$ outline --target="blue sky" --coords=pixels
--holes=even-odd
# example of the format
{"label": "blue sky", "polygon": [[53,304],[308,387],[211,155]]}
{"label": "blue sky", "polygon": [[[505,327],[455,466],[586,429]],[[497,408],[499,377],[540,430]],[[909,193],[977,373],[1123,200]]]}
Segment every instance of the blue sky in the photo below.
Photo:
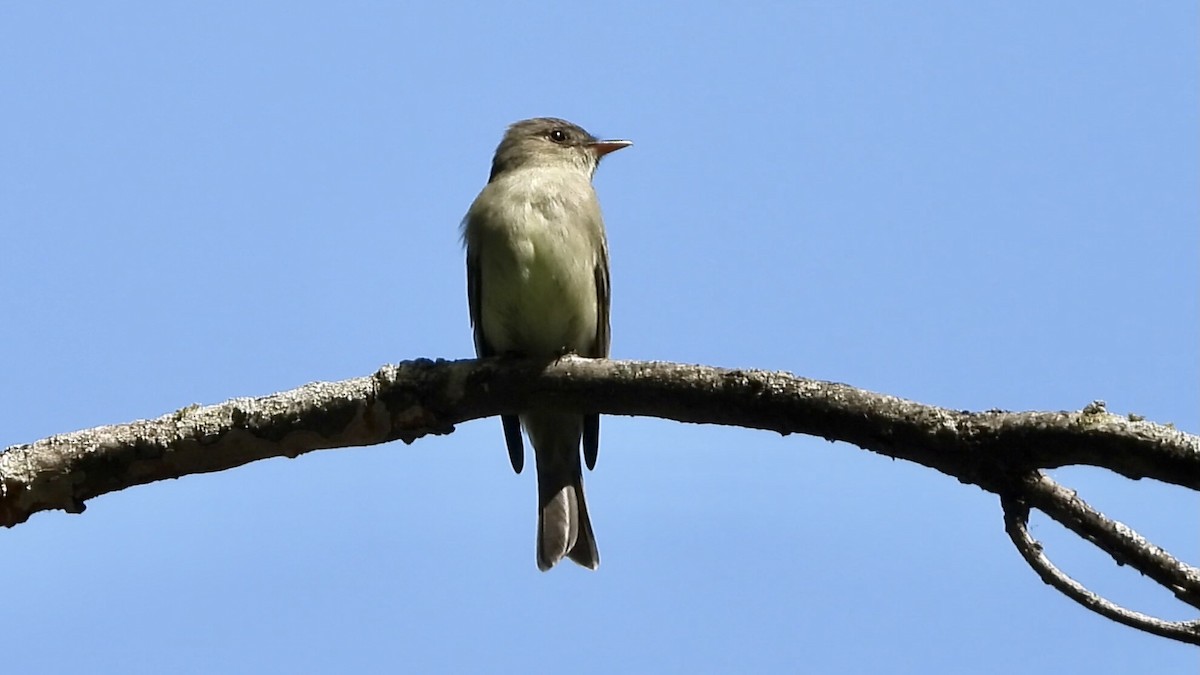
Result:
{"label": "blue sky", "polygon": [[[565,116],[601,136],[633,139],[636,146],[606,159],[596,178],[608,225],[613,282],[613,356],[790,371],[958,409],[1078,409],[1094,399],[1195,433],[1200,427],[1198,11],[1194,3],[875,2],[518,4],[407,9],[394,2],[0,4],[0,371],[1,447],[72,430],[369,373],[387,361],[472,355],[458,222],[487,177],[491,153],[508,122],[535,115]],[[447,438],[318,453],[133,489],[92,500],[85,515],[42,514],[0,535],[7,592],[0,627],[9,672],[315,672],[476,671],[1189,672],[1195,650],[1101,620],[1043,585],[1008,544],[995,497],[923,468],[817,439],[608,416],[597,470],[584,477],[603,565],[594,573],[567,565],[539,574],[534,563],[534,477],[511,474],[496,419],[465,424]],[[1083,468],[1053,472],[1092,504],[1191,562],[1200,561],[1200,497],[1185,490]],[[1135,609],[1189,619],[1182,604],[1040,519],[1032,526],[1054,560],[1079,579]]]}

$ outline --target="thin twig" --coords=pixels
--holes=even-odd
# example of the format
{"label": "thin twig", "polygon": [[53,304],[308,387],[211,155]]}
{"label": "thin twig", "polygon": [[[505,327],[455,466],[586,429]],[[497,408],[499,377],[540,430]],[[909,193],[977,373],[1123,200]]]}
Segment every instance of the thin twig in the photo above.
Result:
{"label": "thin twig", "polygon": [[1125,524],[1108,518],[1091,507],[1074,492],[1060,485],[1048,476],[1037,473],[1028,475],[1022,482],[1021,498],[1027,505],[1036,508],[1107,553],[1120,565],[1129,565],[1173,592],[1180,600],[1200,609],[1200,570],[1179,560],[1160,547],[1151,543]]}
{"label": "thin twig", "polygon": [[1164,637],[1200,646],[1200,621],[1170,622],[1124,608],[1092,592],[1057,568],[1043,553],[1041,544],[1032,538],[1027,529],[1029,507],[1015,499],[1002,498],[1006,531],[1022,556],[1044,582],[1083,606],[1109,619],[1137,629]]}

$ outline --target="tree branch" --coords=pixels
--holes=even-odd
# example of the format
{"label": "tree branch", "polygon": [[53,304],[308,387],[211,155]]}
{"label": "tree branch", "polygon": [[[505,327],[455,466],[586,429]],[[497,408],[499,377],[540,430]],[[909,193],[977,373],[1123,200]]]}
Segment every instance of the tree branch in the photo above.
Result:
{"label": "tree branch", "polygon": [[[1150,478],[1200,491],[1200,438],[1163,425],[1108,413],[1099,401],[1077,412],[954,411],[785,373],[651,362],[596,360],[567,357],[553,361],[506,359],[447,361],[416,360],[381,368],[375,375],[332,383],[317,383],[265,397],[236,399],[212,406],[191,406],[156,419],[88,429],[11,447],[0,454],[0,525],[11,527],[46,509],[81,513],[88,498],[152,481],[226,469],[269,457],[293,457],[318,449],[366,445],[452,432],[456,423],[535,408],[660,417],[682,422],[720,424],[818,436],[923,465],[996,494],[1025,511],[1006,508],[1008,531],[1030,565],[1059,590],[1079,600],[1079,591],[1056,577],[1047,561],[1029,553],[1035,549],[1024,530],[1024,514],[1030,506],[1039,508],[1122,563],[1131,565],[1194,606],[1200,606],[1200,571],[1170,556],[1118,522],[1107,519],[1038,471],[1075,464],[1104,468],[1133,479]],[[1162,636],[1193,642],[1195,624],[1146,623],[1106,607],[1104,615]]]}
{"label": "tree branch", "polygon": [[1050,585],[1078,603],[1099,614],[1117,622],[1157,635],[1200,646],[1200,621],[1178,622],[1169,622],[1124,608],[1092,592],[1062,572],[1044,555],[1041,544],[1032,538],[1027,528],[1029,512],[1029,507],[1012,500],[1004,499],[1003,503],[1006,531],[1022,556],[1046,584]]}
{"label": "tree branch", "polygon": [[1035,507],[1110,555],[1118,565],[1129,565],[1173,592],[1178,599],[1200,609],[1200,570],[1176,559],[1163,549],[1153,544],[1122,523],[1111,520],[1092,508],[1072,491],[1065,488],[1044,475],[1033,474],[1025,478],[1020,497],[1026,507]]}

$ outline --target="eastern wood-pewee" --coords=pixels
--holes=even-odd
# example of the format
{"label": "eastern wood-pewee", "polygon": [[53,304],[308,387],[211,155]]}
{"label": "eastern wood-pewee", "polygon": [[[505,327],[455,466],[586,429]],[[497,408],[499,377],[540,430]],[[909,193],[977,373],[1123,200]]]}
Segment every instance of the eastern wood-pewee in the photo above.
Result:
{"label": "eastern wood-pewee", "polygon": [[[556,357],[568,353],[601,359],[609,354],[609,274],[607,246],[600,208],[591,180],[602,156],[632,144],[624,140],[598,140],[578,126],[561,119],[537,118],[511,124],[494,154],[489,182],[474,201],[462,223],[466,249],[468,297],[477,354],[481,357],[507,355]],[[589,469],[594,468],[598,452],[599,416],[532,410],[501,417],[511,465],[519,474],[524,461],[521,427],[527,432],[534,450],[538,485],[537,565],[546,571],[565,556],[593,570],[600,561],[583,494],[580,446]]]}

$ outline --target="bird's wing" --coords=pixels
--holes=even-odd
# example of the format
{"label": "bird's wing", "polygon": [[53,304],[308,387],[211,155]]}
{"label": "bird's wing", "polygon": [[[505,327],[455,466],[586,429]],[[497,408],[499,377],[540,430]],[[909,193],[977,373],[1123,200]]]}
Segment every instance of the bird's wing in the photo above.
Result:
{"label": "bird's wing", "polygon": [[480,290],[481,276],[479,259],[472,247],[468,244],[466,256],[467,278],[467,290],[470,319],[473,329],[474,339],[477,355],[482,358],[494,355],[491,347],[487,342],[483,332],[481,317],[480,300]]}
{"label": "bird's wing", "polygon": [[[607,246],[601,230],[601,235],[598,247],[598,255],[594,271],[597,304],[596,334],[591,352],[588,356],[602,358],[609,356],[611,334],[610,327],[610,285]],[[598,457],[599,435],[599,413],[589,413],[584,416],[583,423],[582,443],[584,459],[589,470],[594,468]]]}
{"label": "bird's wing", "polygon": [[601,238],[598,257],[594,271],[598,310],[596,333],[592,357],[605,358],[609,355],[611,334],[610,327],[610,291],[609,264],[606,244]]}
{"label": "bird's wing", "polygon": [[[467,289],[470,318],[474,333],[474,339],[477,355],[481,358],[496,356],[496,351],[488,341],[483,329],[481,315],[481,275],[479,258],[468,240],[467,253]],[[502,415],[501,419],[510,462],[515,472],[519,474],[523,470],[524,454],[519,417],[515,415]]]}

